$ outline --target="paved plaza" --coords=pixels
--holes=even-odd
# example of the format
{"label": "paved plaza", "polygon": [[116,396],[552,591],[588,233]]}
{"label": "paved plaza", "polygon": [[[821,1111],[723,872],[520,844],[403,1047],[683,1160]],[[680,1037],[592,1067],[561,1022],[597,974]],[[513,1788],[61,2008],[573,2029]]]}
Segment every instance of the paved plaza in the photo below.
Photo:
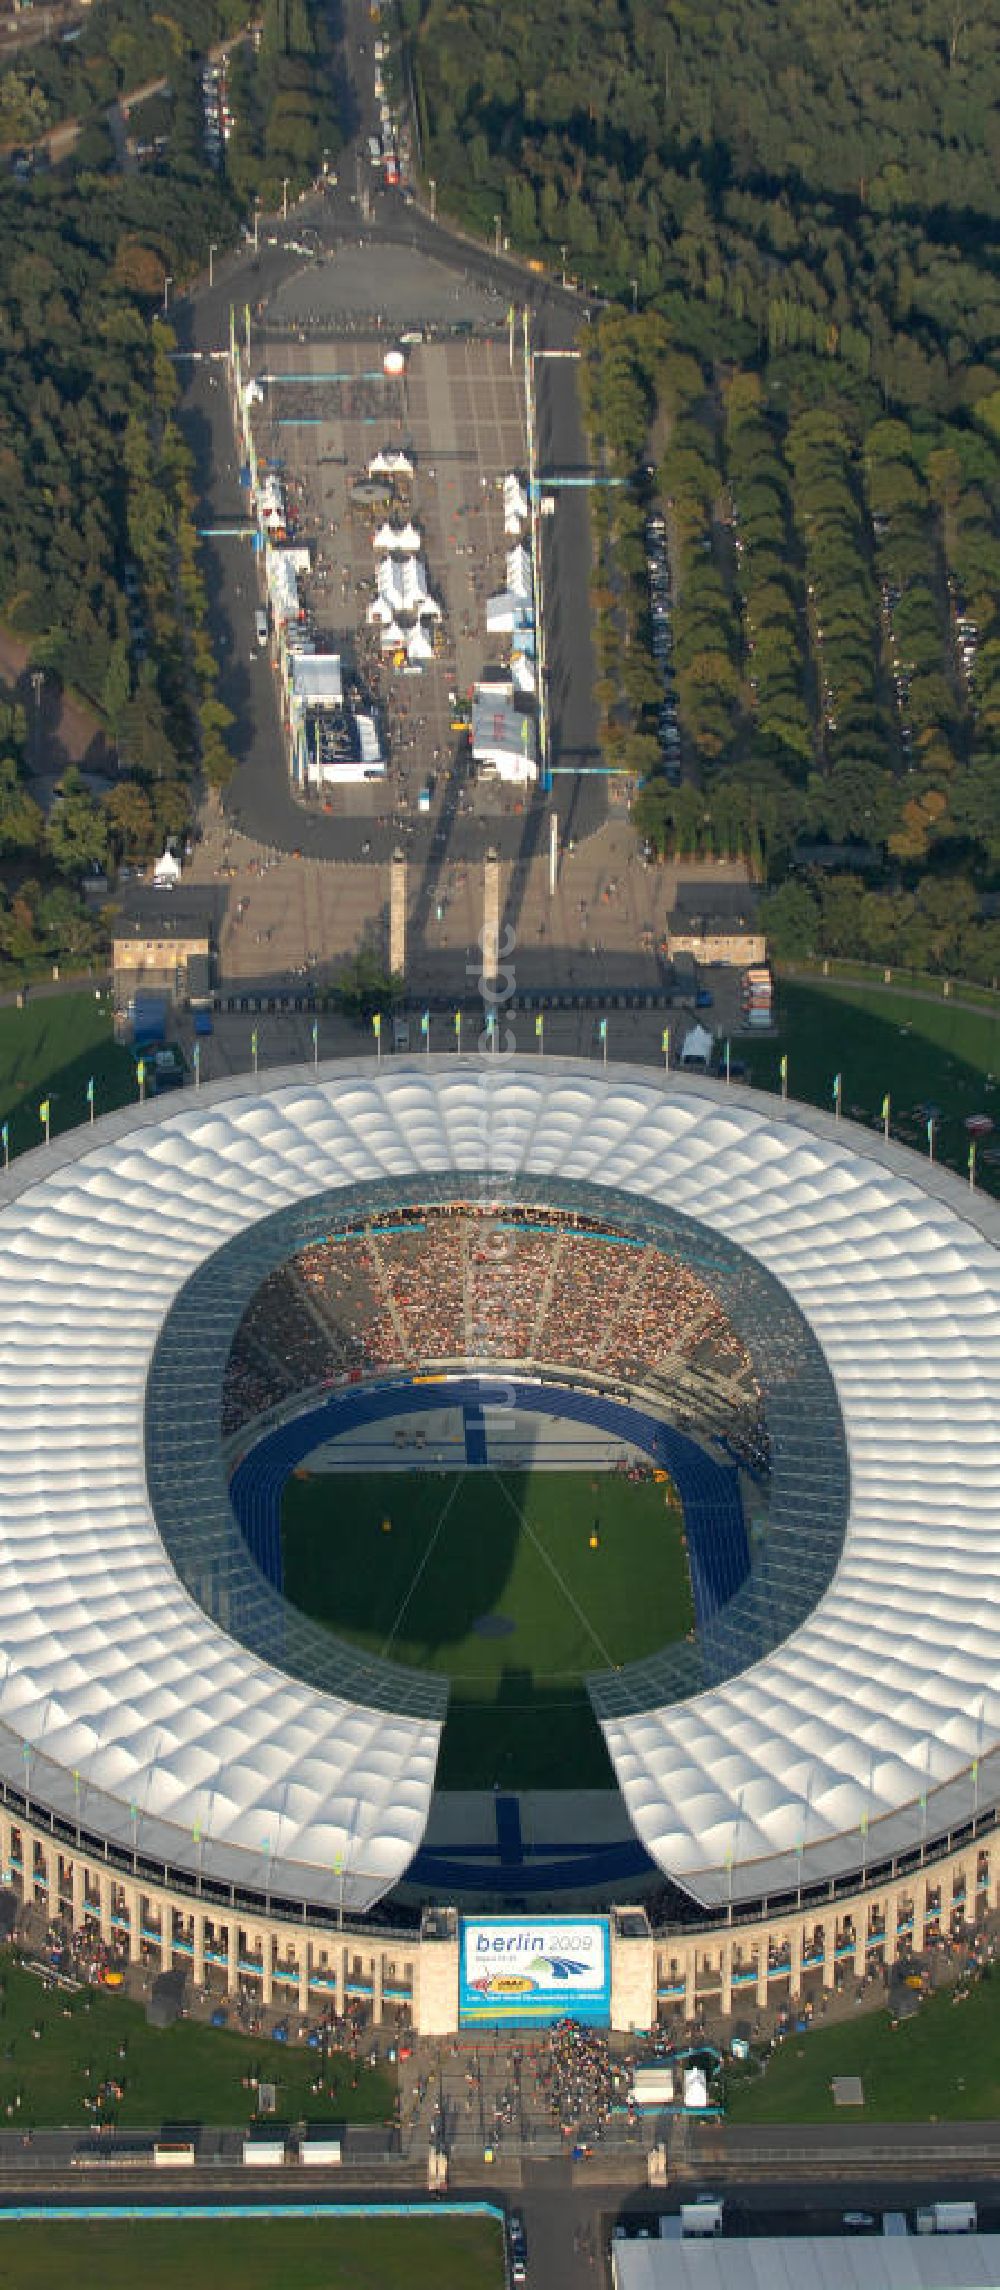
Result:
{"label": "paved plaza", "polygon": [[[648,867],[641,860],[630,819],[624,813],[560,858],[555,896],[550,896],[548,855],[500,866],[506,992],[599,992],[660,987],[664,976],[659,950],[680,883],[704,883],[707,906],[716,887],[746,881],[741,867],[720,860]],[[270,851],[242,834],[213,803],[185,879],[225,887],[227,904],[222,930],[220,968],[224,986],[274,988],[328,985],[363,945],[388,958],[389,865],[332,862]],[[409,868],[407,988],[415,994],[446,992],[474,997],[481,968],[479,941],[483,920],[483,869],[475,864],[432,854]],[[734,1011],[738,978],[732,975]]]}
{"label": "paved plaza", "polygon": [[[455,734],[456,694],[466,696],[487,663],[501,658],[485,627],[486,597],[506,585],[502,482],[506,471],[524,471],[526,452],[523,368],[505,333],[496,341],[453,338],[412,345],[402,377],[383,375],[383,343],[371,338],[313,341],[256,339],[251,367],[265,394],[253,424],[259,460],[279,467],[295,520],[295,538],[312,550],[313,566],[300,580],[300,594],[314,621],[316,649],[340,652],[378,708],[390,766],[384,781],[319,792],[306,799],[304,815],[312,810],[381,825],[390,814],[396,838],[406,841],[416,824],[420,791],[431,788],[430,822],[445,832],[456,814],[499,820],[510,815],[504,790],[473,780],[465,744]],[[372,536],[387,514],[412,521],[419,531],[431,594],[443,609],[435,656],[419,673],[396,666],[380,650],[378,629],[367,625],[378,562]],[[356,489],[378,452],[404,450],[414,477],[396,482],[394,504],[359,508]]]}

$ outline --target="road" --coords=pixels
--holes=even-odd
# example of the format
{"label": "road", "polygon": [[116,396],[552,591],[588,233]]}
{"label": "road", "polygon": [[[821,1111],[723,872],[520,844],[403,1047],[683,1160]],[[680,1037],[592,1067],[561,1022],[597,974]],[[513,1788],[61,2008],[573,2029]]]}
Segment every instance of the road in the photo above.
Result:
{"label": "road", "polygon": [[[654,2194],[642,2183],[600,2181],[562,2161],[525,2167],[511,2185],[483,2174],[450,2184],[450,2195],[518,2211],[524,2220],[529,2290],[577,2290],[610,2282],[609,2253],[614,2230],[657,2232],[658,2217],[695,2193],[693,2181]],[[279,2205],[290,2213],[316,2203],[399,2203],[433,2210],[435,2201],[416,2185],[373,2174],[348,2185],[343,2172],[300,2174],[249,2174],[237,2169],[177,2174],[166,2183],[162,2173],[87,2174],[65,2170],[36,2175],[29,2170],[5,2171],[0,2182],[0,2215],[25,2204],[110,2209],[125,2202],[163,2211],[171,2206]],[[843,2232],[844,2211],[866,2212],[877,2220],[884,2211],[912,2212],[946,2193],[976,2201],[981,2231],[994,2234],[1000,2227],[1000,2187],[996,2174],[973,2169],[957,2180],[951,2170],[929,2167],[924,2176],[865,2173],[856,2177],[833,2165],[811,2185],[779,2179],[763,2186],[754,2178],[718,2189],[725,2203],[725,2233],[739,2237],[833,2235]]]}

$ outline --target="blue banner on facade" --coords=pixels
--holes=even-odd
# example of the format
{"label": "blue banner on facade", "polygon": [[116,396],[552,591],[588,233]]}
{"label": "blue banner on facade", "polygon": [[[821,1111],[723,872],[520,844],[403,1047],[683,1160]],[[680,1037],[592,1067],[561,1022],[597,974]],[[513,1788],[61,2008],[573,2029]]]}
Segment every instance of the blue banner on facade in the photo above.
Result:
{"label": "blue banner on facade", "polygon": [[542,2024],[568,2018],[595,2025],[610,2023],[610,1959],[608,1919],[600,1917],[540,1917],[529,1919],[523,1917],[463,1918],[460,1929],[460,2024]]}

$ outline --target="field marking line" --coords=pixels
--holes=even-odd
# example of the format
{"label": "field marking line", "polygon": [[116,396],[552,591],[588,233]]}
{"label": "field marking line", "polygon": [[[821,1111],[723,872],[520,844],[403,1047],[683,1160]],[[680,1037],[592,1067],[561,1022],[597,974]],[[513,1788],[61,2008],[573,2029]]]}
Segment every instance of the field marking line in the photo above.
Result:
{"label": "field marking line", "polygon": [[455,1485],[444,1503],[432,1536],[417,1566],[406,1594],[394,1620],[392,1627],[381,1648],[381,1659],[385,1657],[398,1633],[403,1616],[413,1596],[423,1572],[432,1554],[444,1525],[463,1484],[462,1477],[457,1474]]}
{"label": "field marking line", "polygon": [[499,1474],[493,1473],[506,1500],[519,1519],[527,1535],[596,1646],[606,1667],[613,1670],[616,1666],[614,1660],[568,1585],[555,1562],[547,1552]]}

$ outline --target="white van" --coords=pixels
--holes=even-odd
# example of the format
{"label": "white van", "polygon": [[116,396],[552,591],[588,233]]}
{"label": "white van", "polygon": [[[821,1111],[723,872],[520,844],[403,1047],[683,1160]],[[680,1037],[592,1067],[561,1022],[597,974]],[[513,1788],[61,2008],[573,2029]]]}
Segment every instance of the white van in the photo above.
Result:
{"label": "white van", "polygon": [[266,648],[269,634],[267,613],[265,609],[259,607],[255,613],[255,627],[256,641],[259,648]]}

